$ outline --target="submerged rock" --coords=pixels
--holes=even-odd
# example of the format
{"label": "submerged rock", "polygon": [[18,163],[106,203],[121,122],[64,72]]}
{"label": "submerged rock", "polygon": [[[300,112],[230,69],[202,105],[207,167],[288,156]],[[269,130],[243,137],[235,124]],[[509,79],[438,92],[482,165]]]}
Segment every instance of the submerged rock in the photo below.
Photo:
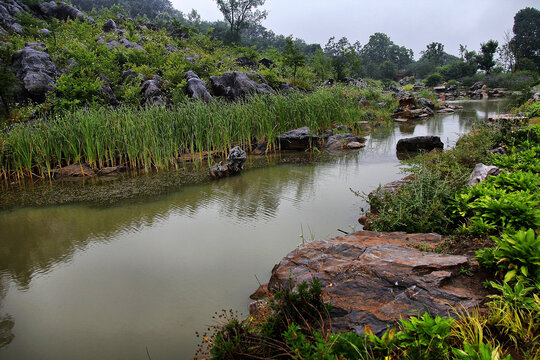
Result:
{"label": "submerged rock", "polygon": [[247,158],[246,153],[239,146],[235,146],[230,152],[225,163],[221,162],[212,166],[209,170],[210,175],[214,178],[221,178],[231,176],[240,173],[243,168],[245,162]]}
{"label": "submerged rock", "polygon": [[284,133],[277,136],[277,140],[282,151],[283,150],[292,150],[303,151],[311,148],[313,144],[317,144],[319,139],[317,135],[314,135],[308,127],[304,127],[296,129]]}
{"label": "submerged rock", "polygon": [[[363,147],[363,143],[367,140],[366,139],[355,135],[351,133],[344,133],[340,134],[337,134],[330,136],[324,146],[326,150],[336,151],[351,148],[358,148]],[[355,143],[353,146],[349,147],[350,143]]]}
{"label": "submerged rock", "polygon": [[97,176],[93,169],[89,167],[86,163],[81,164],[73,164],[55,170],[54,173],[55,177],[59,178],[72,177],[92,177]]}
{"label": "submerged rock", "polygon": [[420,136],[416,137],[401,139],[398,142],[396,148],[398,152],[411,152],[426,151],[430,151],[434,149],[443,149],[444,145],[438,136]]}
{"label": "submerged rock", "polygon": [[296,286],[304,281],[309,281],[316,278],[320,280],[323,290],[323,299],[333,305],[331,313],[334,330],[353,330],[361,334],[366,326],[379,335],[402,318],[427,311],[434,315],[447,316],[456,308],[468,309],[480,304],[485,295],[459,280],[459,269],[470,264],[467,257],[419,251],[417,247],[434,248],[443,238],[438,234],[424,234],[384,233],[362,231],[353,234],[328,240],[313,241],[302,245],[290,253],[274,267],[268,287],[271,292],[290,286]]}

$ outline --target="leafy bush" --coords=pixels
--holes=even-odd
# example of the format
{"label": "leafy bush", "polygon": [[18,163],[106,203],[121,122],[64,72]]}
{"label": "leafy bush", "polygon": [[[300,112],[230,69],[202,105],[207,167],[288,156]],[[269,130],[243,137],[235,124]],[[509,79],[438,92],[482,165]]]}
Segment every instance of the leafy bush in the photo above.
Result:
{"label": "leafy bush", "polygon": [[456,218],[463,222],[462,231],[466,233],[470,233],[477,236],[482,236],[487,234],[496,232],[509,231],[513,232],[522,228],[536,228],[540,227],[540,210],[538,207],[540,203],[538,196],[527,191],[523,191],[509,192],[505,189],[496,187],[488,180],[473,187],[465,189],[455,195],[455,201],[453,205],[453,212]]}
{"label": "leafy bush", "polygon": [[437,86],[437,85],[441,84],[444,80],[442,75],[438,73],[435,73],[428,75],[425,80],[425,82],[426,86],[431,87]]}
{"label": "leafy bush", "polygon": [[453,318],[443,318],[438,316],[432,317],[429,313],[425,313],[420,317],[412,317],[408,320],[401,320],[401,330],[398,334],[399,346],[403,353],[404,359],[419,360],[428,360],[443,359],[447,358],[450,352],[449,339],[453,322]]}
{"label": "leafy bush", "polygon": [[446,177],[436,170],[431,171],[424,167],[421,167],[414,172],[413,180],[404,184],[395,195],[387,192],[368,198],[372,209],[376,216],[371,218],[370,228],[379,231],[403,231],[411,233],[420,232],[434,232],[445,234],[451,232],[453,223],[449,217],[451,209],[451,201],[456,185],[462,181]]}

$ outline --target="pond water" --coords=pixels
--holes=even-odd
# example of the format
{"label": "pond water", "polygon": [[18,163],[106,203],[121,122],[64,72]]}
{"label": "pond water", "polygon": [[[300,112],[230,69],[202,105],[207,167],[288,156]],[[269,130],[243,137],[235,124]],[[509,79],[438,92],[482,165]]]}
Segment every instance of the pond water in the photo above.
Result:
{"label": "pond water", "polygon": [[[275,263],[305,240],[334,237],[340,234],[337,229],[348,231],[361,228],[357,220],[365,203],[348,189],[369,192],[381,184],[401,178],[399,162],[395,153],[395,145],[400,138],[423,135],[439,135],[446,146],[452,146],[460,135],[467,132],[476,118],[482,119],[498,111],[499,102],[463,102],[465,110],[456,114],[439,116],[424,122],[397,125],[389,131],[376,131],[369,138],[365,149],[320,160],[307,155],[285,155],[269,160],[269,166],[256,166],[257,160],[250,159],[250,165],[240,176],[196,185],[184,185],[179,178],[187,176],[181,170],[95,184],[66,184],[56,183],[15,190],[2,190],[4,211],[0,211],[0,359],[148,359],[147,350],[153,360],[191,359],[198,343],[194,331],[204,331],[215,311],[234,309],[246,313],[250,295],[258,286],[257,279],[266,282]],[[57,194],[57,198],[84,199],[80,204],[52,205],[51,194]]]}

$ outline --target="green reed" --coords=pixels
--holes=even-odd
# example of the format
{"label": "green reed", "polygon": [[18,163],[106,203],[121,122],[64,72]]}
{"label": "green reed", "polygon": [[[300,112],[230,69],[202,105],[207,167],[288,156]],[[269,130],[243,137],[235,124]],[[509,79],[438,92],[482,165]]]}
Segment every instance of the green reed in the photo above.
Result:
{"label": "green reed", "polygon": [[317,134],[337,124],[351,125],[360,120],[381,120],[389,118],[393,104],[391,98],[386,98],[389,106],[381,107],[375,103],[361,106],[359,100],[365,90],[341,87],[321,89],[309,94],[296,93],[270,96],[253,96],[234,103],[213,102],[209,104],[198,102],[189,102],[170,107],[155,106],[140,108],[128,107],[83,109],[67,115],[53,117],[30,124],[16,124],[8,131],[0,133],[0,176],[4,178],[36,176],[50,177],[55,168],[75,163],[85,162],[94,169],[122,164],[132,168],[166,168],[175,166],[182,155],[210,151],[227,152],[232,146],[240,145],[247,149],[256,141],[264,140],[273,148],[277,134],[306,125]]}

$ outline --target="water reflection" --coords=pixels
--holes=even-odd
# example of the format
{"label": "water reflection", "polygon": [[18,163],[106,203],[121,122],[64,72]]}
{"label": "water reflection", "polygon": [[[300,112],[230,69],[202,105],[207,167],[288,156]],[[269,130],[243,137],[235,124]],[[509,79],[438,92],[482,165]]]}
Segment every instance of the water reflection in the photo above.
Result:
{"label": "water reflection", "polygon": [[[153,342],[162,354],[154,353],[156,358],[188,357],[193,348],[193,331],[208,321],[210,313],[230,304],[238,307],[247,300],[246,295],[257,286],[252,275],[268,272],[273,264],[299,243],[297,235],[301,224],[310,224],[317,235],[323,237],[334,235],[336,227],[356,219],[360,207],[365,205],[348,191],[349,187],[367,192],[379,183],[398,179],[395,143],[404,136],[400,126],[396,131],[375,131],[369,139],[366,149],[337,157],[330,162],[295,156],[284,156],[267,160],[281,166],[259,167],[252,158],[250,168],[240,176],[200,185],[186,185],[185,177],[204,176],[175,171],[121,179],[108,183],[46,185],[19,192],[23,203],[39,203],[40,195],[56,194],[59,198],[82,194],[86,204],[37,208],[14,208],[0,213],[0,349],[0,357],[9,359],[38,357],[44,359],[73,358],[88,350],[88,358],[93,358],[97,347],[108,354],[105,358],[133,358],[135,349],[140,345]],[[470,116],[456,114],[414,124],[413,135],[437,134],[452,142],[472,124]],[[470,110],[475,114],[477,104],[471,103]],[[137,353],[145,355],[143,346]],[[50,341],[43,335],[50,332]]]}

